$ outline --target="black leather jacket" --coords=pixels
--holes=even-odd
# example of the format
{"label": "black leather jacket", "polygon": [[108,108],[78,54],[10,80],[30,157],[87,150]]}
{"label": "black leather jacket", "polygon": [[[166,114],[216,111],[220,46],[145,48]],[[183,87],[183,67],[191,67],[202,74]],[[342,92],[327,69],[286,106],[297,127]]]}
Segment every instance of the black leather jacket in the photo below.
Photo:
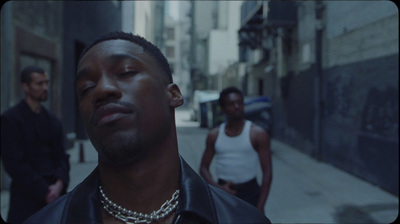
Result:
{"label": "black leather jacket", "polygon": [[[179,204],[174,219],[173,223],[265,223],[270,223],[269,219],[262,214],[253,206],[243,201],[216,187],[210,185],[194,171],[190,167],[181,157],[181,167],[180,190]],[[86,179],[73,190],[29,218],[25,223],[53,224],[58,223],[62,224],[67,223],[102,223],[99,194],[98,192],[99,178],[97,167]]]}

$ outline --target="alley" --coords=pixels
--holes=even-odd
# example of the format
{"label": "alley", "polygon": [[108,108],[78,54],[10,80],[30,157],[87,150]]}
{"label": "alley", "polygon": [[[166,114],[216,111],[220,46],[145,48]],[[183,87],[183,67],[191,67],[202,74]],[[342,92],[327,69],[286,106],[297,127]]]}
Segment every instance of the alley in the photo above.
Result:
{"label": "alley", "polygon": [[[273,223],[389,223],[394,221],[398,214],[398,198],[375,186],[325,163],[319,162],[291,147],[273,139],[271,144],[273,167],[273,180],[269,197],[264,211]],[[198,172],[208,130],[198,127],[198,123],[189,120],[189,110],[176,110],[178,141],[181,156]],[[82,181],[97,165],[97,155],[89,141],[75,143],[75,148],[69,149],[71,165],[71,183],[69,187],[69,191]],[[1,200],[1,213],[4,218],[8,204],[8,192],[3,190]],[[84,151],[83,157],[79,153],[81,145]],[[215,177],[214,167],[212,163],[211,170]],[[261,168],[259,169],[258,181],[260,181]],[[78,162],[84,158],[84,163]]]}
{"label": "alley", "polygon": [[[295,149],[272,138],[271,145],[273,168],[273,179],[270,193],[265,209],[265,213],[273,223],[391,223],[398,217],[399,199],[375,186],[328,164],[319,162]],[[177,110],[176,115],[177,121],[178,141],[182,157],[198,172],[208,130],[199,128],[197,123],[189,121],[189,113],[185,110]],[[259,168],[258,180],[260,183],[261,168]],[[214,178],[215,174],[213,163],[211,168]]]}

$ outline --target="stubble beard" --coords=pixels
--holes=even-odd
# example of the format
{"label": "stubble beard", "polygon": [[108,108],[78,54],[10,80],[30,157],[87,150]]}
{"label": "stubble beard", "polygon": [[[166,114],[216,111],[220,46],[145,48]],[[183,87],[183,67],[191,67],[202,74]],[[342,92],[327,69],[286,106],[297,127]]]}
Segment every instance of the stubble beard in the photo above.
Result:
{"label": "stubble beard", "polygon": [[139,133],[132,136],[126,135],[119,136],[117,135],[104,139],[96,144],[93,144],[98,152],[99,154],[99,159],[103,162],[111,166],[118,167],[126,166],[134,163],[140,160],[144,155],[144,148],[143,148],[139,137]]}
{"label": "stubble beard", "polygon": [[171,127],[171,123],[165,122],[163,126],[158,128],[156,133],[153,132],[150,136],[145,137],[141,135],[150,131],[148,130],[143,130],[140,128],[121,133],[117,133],[110,135],[106,138],[102,139],[96,144],[92,142],[99,154],[99,159],[113,167],[122,167],[134,164],[144,159],[152,154],[151,149],[156,145],[163,141],[168,135]]}
{"label": "stubble beard", "polygon": [[48,97],[48,92],[46,91],[44,92],[38,97],[37,96],[37,101],[42,102],[43,102],[47,101]]}

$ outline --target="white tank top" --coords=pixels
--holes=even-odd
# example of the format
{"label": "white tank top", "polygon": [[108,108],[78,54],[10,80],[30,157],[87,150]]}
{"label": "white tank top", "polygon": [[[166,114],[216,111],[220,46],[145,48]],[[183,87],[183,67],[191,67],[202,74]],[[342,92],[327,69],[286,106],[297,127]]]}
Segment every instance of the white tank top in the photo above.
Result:
{"label": "white tank top", "polygon": [[256,151],[253,147],[251,143],[250,137],[250,133],[251,121],[246,121],[243,129],[240,135],[233,137],[227,136],[225,133],[225,129],[226,123],[223,123],[220,125],[219,132],[215,145],[216,159],[216,169],[218,178],[222,179],[226,181],[231,181],[236,184],[243,183],[255,178],[257,173],[258,155]]}

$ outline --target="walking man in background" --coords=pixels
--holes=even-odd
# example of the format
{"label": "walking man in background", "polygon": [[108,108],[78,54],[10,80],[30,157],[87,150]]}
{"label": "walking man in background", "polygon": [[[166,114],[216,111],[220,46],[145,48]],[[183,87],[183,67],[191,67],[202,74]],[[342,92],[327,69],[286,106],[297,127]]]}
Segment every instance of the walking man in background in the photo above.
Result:
{"label": "walking man in background", "polygon": [[[264,212],[264,208],[269,192],[272,179],[272,168],[269,136],[265,130],[250,121],[244,119],[244,101],[242,92],[235,87],[228,87],[220,93],[219,103],[222,111],[226,116],[226,122],[210,131],[207,137],[206,144],[206,148],[201,162],[200,173],[206,180],[207,182],[224,190],[242,199],[255,206],[262,212]],[[216,166],[218,178],[218,182],[215,182],[209,170],[210,164],[215,154],[216,158]],[[261,188],[257,182],[256,177],[259,164],[261,164],[263,174]]]}
{"label": "walking man in background", "polygon": [[10,190],[10,201],[8,217],[8,223],[21,223],[27,218],[48,204],[53,202],[63,194],[65,194],[69,181],[69,156],[66,154],[63,141],[64,139],[61,122],[57,119],[55,115],[46,110],[40,103],[46,101],[48,96],[48,76],[42,68],[34,66],[30,66],[23,69],[21,73],[21,82],[25,95],[25,99],[21,100],[17,105],[5,111],[1,117],[1,156],[5,169],[12,179]]}

